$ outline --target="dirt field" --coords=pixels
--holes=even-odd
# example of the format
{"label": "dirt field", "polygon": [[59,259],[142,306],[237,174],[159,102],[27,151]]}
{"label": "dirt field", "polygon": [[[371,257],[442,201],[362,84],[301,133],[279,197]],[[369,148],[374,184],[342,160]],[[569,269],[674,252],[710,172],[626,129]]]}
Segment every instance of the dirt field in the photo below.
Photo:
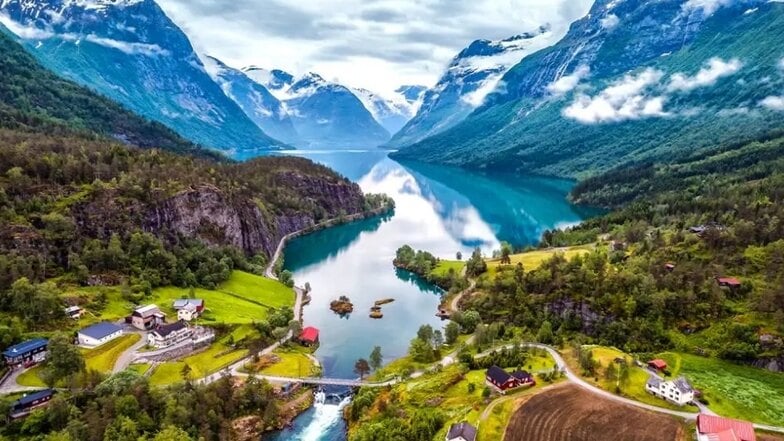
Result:
{"label": "dirt field", "polygon": [[764,434],[759,434],[758,432],[757,440],[760,441],[784,441],[784,435]]}
{"label": "dirt field", "polygon": [[686,439],[683,425],[676,419],[666,416],[648,412],[600,398],[573,385],[568,385],[534,396],[521,406],[512,417],[505,434],[504,441],[680,441]]}

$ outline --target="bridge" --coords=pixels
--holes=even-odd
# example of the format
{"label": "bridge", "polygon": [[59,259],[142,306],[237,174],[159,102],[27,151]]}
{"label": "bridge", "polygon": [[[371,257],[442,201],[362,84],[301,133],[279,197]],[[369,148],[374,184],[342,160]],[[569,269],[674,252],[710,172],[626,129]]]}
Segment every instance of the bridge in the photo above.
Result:
{"label": "bridge", "polygon": [[[365,387],[384,387],[396,384],[402,380],[399,378],[394,378],[386,381],[378,382],[374,382],[356,379],[346,379],[315,377],[288,377],[260,375],[254,375],[255,378],[261,379],[275,383],[296,383],[323,386]],[[244,376],[246,377],[250,375],[235,372],[234,375]]]}

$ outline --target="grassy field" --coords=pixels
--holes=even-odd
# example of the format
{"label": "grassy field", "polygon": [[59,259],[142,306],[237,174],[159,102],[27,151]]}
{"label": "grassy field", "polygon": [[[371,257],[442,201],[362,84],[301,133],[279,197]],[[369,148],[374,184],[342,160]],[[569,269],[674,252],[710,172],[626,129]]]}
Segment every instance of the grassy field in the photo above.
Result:
{"label": "grassy field", "polygon": [[151,364],[145,363],[134,363],[136,364],[131,364],[128,368],[128,370],[131,370],[143,375],[151,368]]}
{"label": "grassy field", "polygon": [[[529,251],[524,253],[515,254],[511,255],[511,265],[516,265],[518,263],[522,263],[525,270],[527,271],[538,268],[542,263],[558,253],[563,254],[568,260],[575,256],[587,253],[593,249],[593,245],[582,245],[563,248]],[[494,275],[500,265],[501,267],[500,259],[487,259],[488,273],[490,276]]]}
{"label": "grassy field", "polygon": [[[693,406],[685,406],[681,407],[649,394],[644,388],[649,376],[648,372],[644,369],[633,365],[633,357],[617,349],[599,346],[585,346],[593,351],[594,359],[599,362],[600,366],[597,370],[596,375],[592,377],[582,377],[588,382],[605,390],[615,393],[617,381],[605,378],[607,367],[617,358],[624,358],[630,367],[629,383],[622,391],[621,395],[644,403],[674,410],[691,411],[696,412],[697,408]],[[578,361],[570,351],[562,354],[572,370],[577,373],[581,372]]]}
{"label": "grassy field", "polygon": [[311,376],[318,375],[320,370],[307,355],[308,349],[297,346],[286,348],[280,348],[273,353],[280,358],[280,362],[276,363],[261,370],[259,374],[266,375],[290,377]]}
{"label": "grassy field", "polygon": [[208,350],[190,356],[178,361],[162,363],[156,367],[154,372],[150,375],[150,383],[157,386],[169,385],[178,382],[182,380],[182,371],[185,365],[189,366],[191,370],[189,377],[191,379],[198,379],[219,371],[225,367],[239,360],[247,355],[247,350],[243,349],[233,350],[222,342],[214,343]]}
{"label": "grassy field", "polygon": [[721,360],[680,353],[665,353],[658,356],[666,361],[673,376],[685,375],[696,388],[702,391],[709,404],[710,409],[723,416],[739,418],[759,423],[784,426],[784,374],[772,372],[748,366],[738,365]]}
{"label": "grassy field", "polygon": [[126,334],[95,349],[86,350],[83,352],[87,369],[97,370],[98,372],[107,373],[111,372],[117,360],[121,354],[140,340],[140,334]]}
{"label": "grassy field", "polygon": [[[81,349],[87,369],[91,369],[103,373],[111,373],[115,363],[121,354],[136,343],[141,337],[137,334],[128,334],[111,341],[95,349]],[[21,374],[17,379],[17,383],[24,386],[37,387],[44,387],[45,385],[41,377],[43,366],[37,366]]]}
{"label": "grassy field", "polygon": [[[494,406],[488,415],[487,419],[480,423],[477,440],[479,441],[491,441],[502,440],[507,426],[510,420],[512,415],[519,405],[522,397],[517,395],[506,399],[500,399],[501,401]],[[527,392],[527,396],[536,391],[532,390]]]}
{"label": "grassy field", "polygon": [[436,267],[430,271],[432,274],[438,277],[444,277],[448,275],[450,269],[453,269],[457,275],[460,275],[466,263],[462,261],[440,260]]}
{"label": "grassy field", "polygon": [[[216,290],[196,289],[194,295],[205,300],[207,312],[204,316],[204,320],[232,324],[246,324],[267,318],[269,308],[277,308],[283,306],[293,307],[295,298],[293,290],[274,280],[240,271],[234,271],[229,280],[220,285]],[[171,306],[174,300],[188,297],[190,289],[174,287],[166,287],[155,289],[149,303],[156,303],[166,314],[177,315]]]}

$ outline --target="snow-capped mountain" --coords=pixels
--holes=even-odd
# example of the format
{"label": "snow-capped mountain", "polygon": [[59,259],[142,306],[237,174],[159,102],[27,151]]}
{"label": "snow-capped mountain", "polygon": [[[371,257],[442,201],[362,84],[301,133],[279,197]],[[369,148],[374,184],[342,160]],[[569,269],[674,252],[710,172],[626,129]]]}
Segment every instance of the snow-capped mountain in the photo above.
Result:
{"label": "snow-capped mountain", "polygon": [[763,0],[708,1],[689,0],[596,0],[587,15],[571,24],[568,32],[559,42],[526,57],[503,76],[503,86],[485,98],[484,104],[456,126],[395,152],[394,157],[423,161],[574,177],[582,177],[608,170],[623,163],[668,160],[723,145],[731,145],[768,136],[784,124],[784,41],[779,30],[784,29],[784,2]]}
{"label": "snow-capped mountain", "polygon": [[238,104],[251,120],[267,134],[286,143],[295,144],[299,141],[296,131],[283,104],[263,86],[250,78],[241,71],[230,67],[216,58],[206,55],[203,59],[206,70],[210,75],[221,87],[226,95]]}
{"label": "snow-capped mountain", "polygon": [[500,41],[476,40],[463,50],[453,59],[436,85],[425,92],[416,116],[394,136],[388,145],[397,147],[409,145],[452,127],[461,121],[484,102],[485,98],[499,86],[499,82],[505,73],[525,57],[553,43],[553,35],[549,26],[542,26],[534,32],[517,35]]}
{"label": "snow-capped mountain", "polygon": [[137,113],[167,125],[185,137],[206,146],[228,151],[277,148],[282,144],[263,133],[209,76],[187,37],[165,14],[154,0],[0,0],[0,15],[2,21],[44,65],[64,76],[89,87],[119,102]]}
{"label": "snow-capped mountain", "polygon": [[410,105],[414,105],[417,103],[421,103],[424,93],[428,89],[426,86],[416,85],[404,85],[395,90],[395,92],[403,97]]}
{"label": "snow-capped mountain", "polygon": [[391,134],[397,133],[413,116],[415,113],[413,105],[407,101],[405,97],[401,95],[397,95],[394,99],[385,97],[363,88],[351,88],[351,90],[363,104],[368,111],[372,114],[375,120]]}
{"label": "snow-capped mountain", "polygon": [[256,67],[242,69],[248,76],[265,87],[283,103],[293,123],[299,138],[297,147],[312,148],[332,147],[337,148],[366,147],[375,147],[387,141],[390,136],[389,132],[381,126],[361,100],[347,87],[326,80],[317,74],[309,73],[299,78],[280,70],[268,70]]}
{"label": "snow-capped mountain", "polygon": [[284,99],[286,90],[293,84],[295,80],[294,76],[284,71],[277,69],[269,70],[255,66],[249,66],[241,69],[249,78],[262,85],[269,91],[280,99]]}

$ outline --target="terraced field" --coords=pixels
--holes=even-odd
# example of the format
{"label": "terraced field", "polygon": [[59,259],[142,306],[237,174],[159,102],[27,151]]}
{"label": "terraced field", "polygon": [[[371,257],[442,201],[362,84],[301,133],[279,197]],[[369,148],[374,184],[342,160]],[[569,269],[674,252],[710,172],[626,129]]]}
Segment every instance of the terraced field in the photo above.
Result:
{"label": "terraced field", "polygon": [[513,415],[504,436],[504,440],[571,441],[653,441],[683,441],[689,439],[684,426],[674,418],[645,411],[600,398],[573,385],[566,385],[532,397],[523,404]]}

